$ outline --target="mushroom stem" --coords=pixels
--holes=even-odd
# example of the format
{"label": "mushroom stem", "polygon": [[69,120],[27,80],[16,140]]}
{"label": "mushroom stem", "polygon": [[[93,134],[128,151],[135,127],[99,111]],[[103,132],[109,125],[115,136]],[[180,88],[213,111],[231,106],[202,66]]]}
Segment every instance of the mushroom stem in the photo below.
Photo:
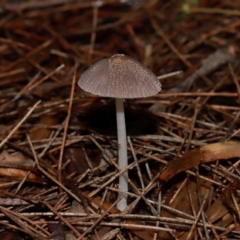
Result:
{"label": "mushroom stem", "polygon": [[[128,165],[127,148],[126,128],[125,123],[125,117],[124,110],[123,99],[119,98],[116,98],[115,103],[116,101],[116,111],[117,125],[118,145],[119,143],[118,150],[118,162],[120,169],[121,170],[125,169]],[[128,192],[128,171],[125,171],[124,173],[120,175],[119,180],[119,189],[123,192]],[[120,192],[118,197],[122,199],[117,203],[117,207],[120,211],[124,211],[126,209],[127,205],[127,194],[121,193]]]}

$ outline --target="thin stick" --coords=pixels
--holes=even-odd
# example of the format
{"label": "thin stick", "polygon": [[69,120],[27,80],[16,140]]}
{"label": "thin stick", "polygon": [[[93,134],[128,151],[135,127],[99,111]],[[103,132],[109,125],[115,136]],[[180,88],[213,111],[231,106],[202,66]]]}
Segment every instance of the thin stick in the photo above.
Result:
{"label": "thin stick", "polygon": [[77,230],[71,223],[60,214],[58,212],[55,208],[51,206],[48,202],[44,201],[43,200],[43,204],[48,208],[64,223],[74,232],[77,237],[81,237],[81,235]]}
{"label": "thin stick", "polygon": [[131,149],[134,160],[137,164],[136,165],[138,176],[139,177],[142,189],[144,191],[145,188],[142,175],[141,172],[138,162],[138,160],[135,153],[131,140],[131,139],[128,135],[127,139]]}
{"label": "thin stick", "polygon": [[62,142],[60,153],[58,165],[58,169],[59,179],[61,179],[61,174],[62,162],[64,150],[65,145],[66,141],[67,132],[70,118],[71,114],[73,98],[75,88],[76,78],[76,68],[73,75],[71,90],[69,103],[68,112],[65,122],[63,137]]}
{"label": "thin stick", "polygon": [[169,73],[167,73],[156,77],[160,80],[161,79],[162,79],[174,76],[184,73],[183,72],[182,70],[178,70],[180,71],[176,71]]}
{"label": "thin stick", "polygon": [[42,83],[50,77],[54,75],[54,74],[58,72],[66,66],[63,64],[61,64],[61,65],[56,68],[56,69],[49,73],[37,82],[32,85],[27,89],[30,90],[31,90],[37,86]]}
{"label": "thin stick", "polygon": [[[161,190],[158,195],[158,202],[157,200],[158,204],[157,209],[158,213],[158,217],[160,217],[161,207],[161,199],[162,201],[161,196]],[[157,240],[158,236],[158,231],[156,230],[154,234],[153,240]],[[160,223],[159,219],[157,222],[156,220],[156,227],[159,227]]]}
{"label": "thin stick", "polygon": [[196,217],[195,218],[194,223],[191,228],[188,234],[187,239],[190,239],[192,235],[192,233],[194,229],[197,225],[197,223],[199,220],[199,218],[202,212],[204,207],[209,194],[209,190],[207,190],[207,191],[204,198],[202,202],[198,213]]}
{"label": "thin stick", "polygon": [[0,144],[0,148],[9,140],[14,133],[22,124],[31,114],[36,108],[39,104],[40,104],[41,100],[36,103],[34,105],[27,113],[18,123],[12,130],[8,135]]}
{"label": "thin stick", "polygon": [[212,8],[206,8],[196,7],[192,7],[188,10],[192,13],[201,13],[214,14],[218,14],[234,16],[240,16],[240,11],[235,9],[234,10],[228,9]]}
{"label": "thin stick", "polygon": [[88,64],[90,65],[92,62],[92,55],[94,50],[94,46],[96,38],[96,33],[98,12],[98,7],[95,5],[93,8],[93,21],[92,26],[93,30],[92,28],[91,38],[91,42],[90,44]]}
{"label": "thin stick", "polygon": [[52,176],[47,172],[40,166],[38,158],[32,144],[32,142],[28,135],[27,136],[28,142],[32,151],[36,165],[39,171],[41,172],[47,177],[52,180],[55,184],[61,188],[71,196],[78,202],[81,203],[81,200],[70,190],[58,181]]}
{"label": "thin stick", "polygon": [[109,214],[110,210],[114,207],[119,200],[118,198],[102,215],[95,221],[95,223],[90,226],[92,227],[90,227],[83,233],[81,237],[76,240],[79,240],[81,239],[89,233],[103,220],[105,216]]}

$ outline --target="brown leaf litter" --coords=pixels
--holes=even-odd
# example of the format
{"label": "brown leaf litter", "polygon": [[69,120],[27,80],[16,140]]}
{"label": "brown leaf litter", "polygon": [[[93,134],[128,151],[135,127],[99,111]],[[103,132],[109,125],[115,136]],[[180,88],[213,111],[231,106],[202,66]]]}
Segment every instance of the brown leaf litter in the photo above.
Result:
{"label": "brown leaf litter", "polygon": [[[1,239],[102,239],[160,240],[181,239],[240,239],[239,180],[240,139],[239,122],[240,111],[239,56],[240,1],[210,1],[110,0],[82,0],[17,1],[8,0],[0,2],[0,190],[0,225]],[[118,200],[118,178],[126,169],[119,170],[117,159],[116,123],[113,100],[94,96],[83,91],[76,84],[82,73],[94,62],[118,53],[123,53],[139,61],[159,77],[163,90],[155,97],[125,100],[128,139],[129,173],[128,207],[123,213],[114,206]]]}

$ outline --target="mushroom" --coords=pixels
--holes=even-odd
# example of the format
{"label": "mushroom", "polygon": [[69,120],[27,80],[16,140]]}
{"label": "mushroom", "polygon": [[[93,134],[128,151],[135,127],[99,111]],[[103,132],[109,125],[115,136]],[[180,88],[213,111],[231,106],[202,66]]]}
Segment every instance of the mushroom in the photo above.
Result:
{"label": "mushroom", "polygon": [[[120,170],[124,169],[128,166],[127,147],[127,143],[125,121],[123,99],[128,98],[141,98],[151,96],[157,94],[161,89],[161,85],[157,77],[146,67],[137,61],[123,54],[116,54],[109,58],[105,58],[95,63],[86,70],[79,79],[78,84],[85,91],[99,96],[115,98],[116,106],[117,130],[118,142],[119,146],[118,151],[118,162]],[[122,192],[118,194],[121,199],[117,204],[117,208],[121,211],[125,211],[127,204],[127,195],[123,193],[128,192],[128,173],[126,170],[119,178],[119,187]]]}

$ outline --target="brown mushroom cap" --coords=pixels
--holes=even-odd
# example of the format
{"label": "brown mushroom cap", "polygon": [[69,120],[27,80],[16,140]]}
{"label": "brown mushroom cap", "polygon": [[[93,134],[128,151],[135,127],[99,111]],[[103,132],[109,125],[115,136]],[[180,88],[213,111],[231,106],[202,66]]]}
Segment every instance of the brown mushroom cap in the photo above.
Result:
{"label": "brown mushroom cap", "polygon": [[125,55],[121,54],[116,54],[110,58],[106,58],[99,61],[94,64],[85,71],[79,79],[78,84],[82,89],[93,94],[102,96],[106,97],[121,98],[137,98],[146,97],[150,96],[155,95],[161,90],[161,85],[159,81],[155,75],[147,68],[143,65],[135,60]]}

